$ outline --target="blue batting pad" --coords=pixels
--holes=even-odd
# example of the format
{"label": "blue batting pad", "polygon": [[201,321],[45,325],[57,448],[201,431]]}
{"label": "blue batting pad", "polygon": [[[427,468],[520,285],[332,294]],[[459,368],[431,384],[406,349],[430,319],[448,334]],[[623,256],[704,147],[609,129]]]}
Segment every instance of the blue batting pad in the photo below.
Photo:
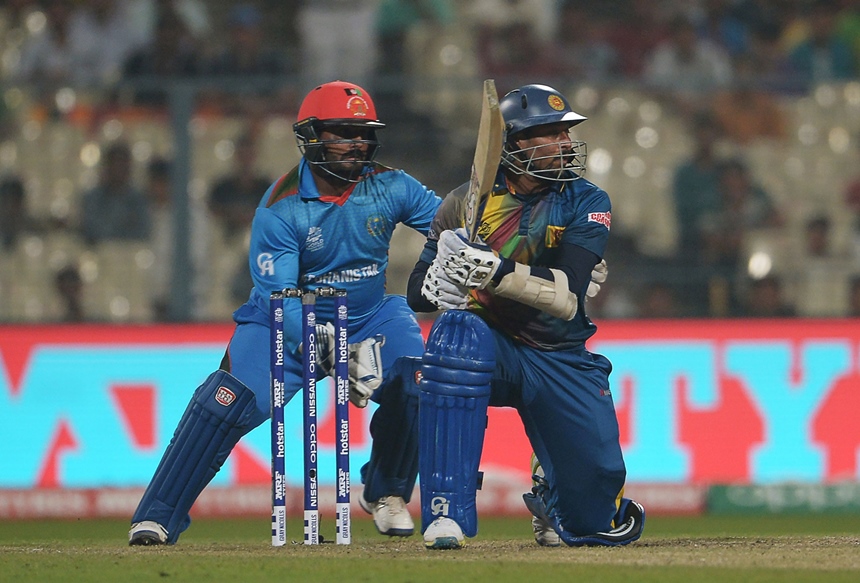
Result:
{"label": "blue batting pad", "polygon": [[255,394],[229,373],[220,369],[213,373],[198,387],[181,419],[152,479],[144,494],[132,519],[132,523],[148,520],[157,522],[168,531],[168,544],[174,544],[180,535],[191,523],[188,513],[198,496],[219,470],[240,438],[253,428],[248,422],[256,410]]}
{"label": "blue batting pad", "polygon": [[446,516],[456,521],[467,537],[474,537],[477,533],[476,490],[478,486],[479,466],[487,420],[487,411],[491,391],[490,383],[495,367],[495,342],[491,331],[481,318],[467,311],[451,310],[438,317],[428,339],[421,369],[419,420],[419,465],[421,478],[422,532],[439,516]]}

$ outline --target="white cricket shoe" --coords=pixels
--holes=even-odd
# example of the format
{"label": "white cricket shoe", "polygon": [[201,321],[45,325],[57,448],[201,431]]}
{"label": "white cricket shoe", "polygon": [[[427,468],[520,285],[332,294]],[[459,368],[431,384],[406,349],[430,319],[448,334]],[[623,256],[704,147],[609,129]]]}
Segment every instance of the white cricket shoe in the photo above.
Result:
{"label": "white cricket shoe", "polygon": [[423,535],[425,546],[429,549],[440,550],[461,549],[465,544],[465,538],[461,528],[454,520],[447,517],[438,517],[427,528]]}
{"label": "white cricket shoe", "polygon": [[147,546],[167,544],[167,531],[159,524],[153,521],[143,521],[132,524],[129,533],[129,546]]}
{"label": "white cricket shoe", "polygon": [[414,524],[403,498],[396,496],[385,496],[374,502],[367,502],[361,494],[359,498],[360,507],[373,516],[375,526],[380,534],[391,536],[407,537],[414,533]]}
{"label": "white cricket shoe", "polygon": [[533,515],[532,522],[532,526],[536,542],[541,546],[554,547],[558,547],[562,544],[559,536],[546,520]]}

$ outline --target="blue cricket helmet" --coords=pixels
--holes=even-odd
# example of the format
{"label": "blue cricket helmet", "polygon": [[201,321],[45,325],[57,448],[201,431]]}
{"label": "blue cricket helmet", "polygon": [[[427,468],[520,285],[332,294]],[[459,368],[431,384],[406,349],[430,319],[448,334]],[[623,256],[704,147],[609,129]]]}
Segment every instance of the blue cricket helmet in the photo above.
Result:
{"label": "blue cricket helmet", "polygon": [[566,121],[570,123],[571,127],[588,119],[573,111],[566,98],[553,88],[545,85],[537,84],[530,84],[511,91],[502,98],[499,103],[500,111],[505,122],[505,128],[508,136],[515,133],[535,126]]}
{"label": "blue cricket helmet", "polygon": [[568,129],[588,119],[573,111],[565,97],[551,87],[539,84],[530,84],[511,91],[499,101],[500,111],[505,122],[506,138],[502,154],[502,164],[512,172],[519,174],[525,174],[548,181],[561,182],[575,180],[584,175],[587,150],[585,142],[571,139],[560,141],[556,150],[548,151],[551,146],[545,145],[520,148],[517,143],[517,133],[538,126],[563,122],[569,123]]}

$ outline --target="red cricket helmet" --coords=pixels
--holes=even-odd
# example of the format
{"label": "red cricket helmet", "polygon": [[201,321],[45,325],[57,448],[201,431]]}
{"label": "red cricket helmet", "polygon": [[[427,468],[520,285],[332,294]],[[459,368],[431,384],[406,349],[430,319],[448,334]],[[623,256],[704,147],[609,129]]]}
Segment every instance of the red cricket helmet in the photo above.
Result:
{"label": "red cricket helmet", "polygon": [[[376,133],[376,129],[381,129],[386,126],[378,120],[375,106],[369,94],[357,84],[341,81],[335,81],[320,85],[310,91],[301,104],[298,114],[298,120],[294,125],[294,131],[300,151],[307,162],[339,178],[352,182],[360,181],[360,174],[351,173],[346,175],[334,170],[335,166],[326,159],[326,148],[328,144],[349,142],[368,144],[367,152],[363,167],[366,168],[372,165],[380,145]],[[320,140],[321,131],[328,126],[356,126],[367,129],[362,138],[331,140]]]}
{"label": "red cricket helmet", "polygon": [[300,123],[305,120],[313,118],[324,123],[343,125],[363,125],[376,128],[382,128],[386,126],[378,120],[375,106],[369,94],[361,87],[352,83],[341,81],[335,81],[320,85],[310,91],[301,104],[297,118]]}

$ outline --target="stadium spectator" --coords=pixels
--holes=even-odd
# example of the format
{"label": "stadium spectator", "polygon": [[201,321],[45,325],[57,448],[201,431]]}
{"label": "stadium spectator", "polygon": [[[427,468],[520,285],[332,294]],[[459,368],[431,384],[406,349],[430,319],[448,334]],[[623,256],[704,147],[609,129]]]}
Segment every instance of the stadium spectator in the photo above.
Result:
{"label": "stadium spectator", "polygon": [[703,0],[700,4],[699,12],[694,18],[699,38],[706,39],[719,46],[728,53],[731,58],[747,53],[749,46],[749,31],[746,24],[741,20],[736,12],[736,0]]}
{"label": "stadium spectator", "polygon": [[[544,15],[548,12],[556,16],[558,11],[543,0],[482,0],[473,4],[470,11],[475,33],[477,54],[481,76],[495,78],[500,85],[513,85],[519,77],[551,77],[555,71],[554,55],[550,55],[550,43],[555,27],[548,27],[544,21]],[[506,77],[512,78],[505,82]]]}
{"label": "stadium spectator", "polygon": [[672,191],[678,234],[677,256],[681,263],[688,265],[698,264],[700,243],[698,227],[703,215],[719,208],[718,171],[719,160],[716,150],[716,142],[721,136],[721,129],[711,111],[700,111],[693,116],[690,131],[693,141],[692,156],[679,164],[674,173]]}
{"label": "stadium spectator", "polygon": [[60,312],[58,316],[61,322],[78,323],[86,320],[83,303],[83,282],[78,267],[71,264],[63,267],[57,272],[54,278],[54,286],[57,293],[57,299],[60,305]]}
{"label": "stadium spectator", "polygon": [[300,0],[297,15],[297,28],[300,39],[301,70],[312,83],[322,80],[349,78],[359,81],[368,80],[376,71],[378,66],[376,16],[377,0],[353,0],[349,2],[325,0]]}
{"label": "stadium spectator", "polygon": [[29,214],[27,208],[26,193],[23,181],[17,175],[8,175],[0,181],[0,250],[13,251],[22,237],[27,234],[39,232],[40,229],[36,222]]}
{"label": "stadium spectator", "polygon": [[738,144],[744,146],[760,139],[783,140],[787,134],[787,121],[779,103],[774,96],[759,84],[757,70],[750,54],[745,54],[737,57],[734,61],[736,79],[732,86],[719,91],[713,99],[713,113],[726,137]]}
{"label": "stadium spectator", "polygon": [[789,56],[792,66],[801,79],[808,83],[817,83],[836,80],[844,80],[856,77],[857,67],[851,45],[838,34],[835,27],[838,6],[834,0],[813,0],[808,8],[807,17],[809,35],[790,50]]}
{"label": "stadium spectator", "polygon": [[637,317],[642,318],[659,318],[668,319],[681,317],[684,315],[680,298],[674,286],[665,281],[647,282],[638,296]]}
{"label": "stadium spectator", "polygon": [[285,53],[269,43],[263,29],[263,14],[251,3],[238,3],[231,8],[228,20],[226,46],[209,61],[205,72],[212,75],[237,76],[277,75],[289,72]]}
{"label": "stadium spectator", "polygon": [[145,194],[132,183],[132,162],[129,147],[125,142],[118,141],[110,144],[104,150],[99,183],[84,194],[82,200],[81,235],[88,244],[95,244],[109,240],[133,240],[144,241],[149,239],[151,231],[151,219],[149,205]]}
{"label": "stadium spectator", "polygon": [[[151,42],[132,53],[123,66],[123,78],[149,80],[150,83],[157,79],[162,82],[171,79],[191,77],[198,73],[200,57],[194,39],[186,28],[183,21],[172,8],[168,7],[159,12],[154,38]],[[168,96],[164,90],[153,87],[136,87],[134,91],[133,102],[138,105],[157,106],[166,106]]]}
{"label": "stadium spectator", "polygon": [[792,284],[795,298],[795,307],[799,315],[809,317],[832,317],[844,315],[848,308],[849,298],[847,297],[849,280],[854,265],[841,247],[836,242],[831,219],[826,215],[815,215],[806,220],[802,247],[792,262],[787,282]]}
{"label": "stadium spectator", "polygon": [[213,27],[208,4],[203,0],[136,0],[133,6],[133,19],[145,32],[145,38],[153,40],[157,33],[158,21],[162,13],[166,11],[174,12],[180,19],[184,27],[197,43],[203,43],[207,41],[212,32]]}
{"label": "stadium spectator", "polygon": [[286,50],[267,37],[263,25],[263,14],[251,3],[237,3],[230,9],[226,33],[226,42],[221,50],[208,59],[201,68],[203,73],[210,76],[219,76],[231,79],[243,78],[243,93],[229,92],[209,92],[205,98],[227,115],[248,115],[256,119],[274,107],[294,107],[295,97],[290,90],[268,85],[267,80],[296,72],[295,64],[288,60]]}
{"label": "stadium spectator", "polygon": [[751,318],[784,318],[797,316],[793,306],[785,299],[782,280],[775,275],[769,275],[762,278],[749,281],[747,285],[747,291],[743,298],[741,316]]}
{"label": "stadium spectator", "polygon": [[[618,52],[609,40],[610,20],[605,11],[595,7],[592,3],[581,0],[568,0],[561,5],[559,17],[559,27],[555,42],[548,47],[547,54],[553,64],[553,73],[578,80],[603,80],[615,77],[621,73],[621,61]],[[589,26],[581,27],[582,22],[587,22]],[[578,34],[571,34],[575,29]]]}
{"label": "stadium spectator", "polygon": [[639,79],[645,67],[646,57],[652,53],[658,45],[667,39],[669,35],[668,16],[664,7],[650,0],[631,0],[627,2],[615,3],[591,3],[595,9],[608,10],[610,18],[607,23],[609,27],[607,33],[608,39],[619,56],[622,74],[631,79]]}
{"label": "stadium spectator", "polygon": [[704,262],[711,268],[729,275],[734,273],[739,266],[745,237],[753,229],[782,226],[783,218],[762,187],[753,182],[746,166],[741,160],[734,158],[721,163],[719,169],[719,208],[704,214],[699,223]]}
{"label": "stadium spectator", "polygon": [[70,82],[74,77],[77,65],[75,49],[71,41],[69,28],[72,9],[71,0],[45,0],[42,4],[46,21],[42,29],[28,37],[21,47],[20,58],[11,78],[33,82],[53,84]]}
{"label": "stadium spectator", "polygon": [[848,315],[849,317],[860,318],[860,276],[853,276],[849,282],[849,304]]}
{"label": "stadium spectator", "polygon": [[[175,205],[176,201],[172,191],[170,161],[159,157],[151,160],[148,165],[146,194],[149,198],[152,217],[151,248],[155,256],[151,277],[152,306],[155,319],[161,321],[169,320],[170,297],[175,263]],[[209,240],[208,224],[206,210],[198,200],[192,197],[188,200],[189,210],[189,233],[188,240],[190,252],[191,272],[183,275],[190,278],[194,310],[193,317],[200,318],[204,316],[204,306],[203,297],[207,280],[207,252]]]}
{"label": "stadium spectator", "polygon": [[129,55],[147,41],[145,32],[133,21],[132,0],[81,0],[73,9],[69,24],[69,42],[70,50],[76,60],[72,73],[74,82],[80,86],[95,84],[110,84],[120,79],[123,65]]}
{"label": "stadium spectator", "polygon": [[454,17],[454,6],[450,0],[381,0],[375,14],[377,35],[378,54],[385,54],[385,58],[380,60],[377,70],[378,74],[398,76],[403,75],[409,70],[407,59],[409,51],[408,41],[410,33],[419,25],[439,26],[443,27],[451,23]]}
{"label": "stadium spectator", "polygon": [[257,148],[254,136],[250,133],[244,133],[235,142],[233,171],[217,180],[210,193],[208,202],[210,211],[223,228],[223,236],[229,239],[245,235],[250,226],[261,197],[272,181],[270,177],[260,174],[256,169]]}
{"label": "stadium spectator", "polygon": [[743,55],[742,59],[749,61],[757,87],[763,91],[771,91],[781,93],[796,93],[803,90],[803,84],[796,79],[788,55],[781,44],[781,30],[777,24],[762,23],[750,30],[749,52]]}
{"label": "stadium spectator", "polygon": [[728,54],[718,45],[706,39],[698,38],[694,24],[687,16],[677,15],[670,23],[670,36],[647,55],[642,80],[649,87],[672,98],[683,110],[691,107],[693,103],[700,103],[711,91],[725,87],[732,81],[732,66]]}

